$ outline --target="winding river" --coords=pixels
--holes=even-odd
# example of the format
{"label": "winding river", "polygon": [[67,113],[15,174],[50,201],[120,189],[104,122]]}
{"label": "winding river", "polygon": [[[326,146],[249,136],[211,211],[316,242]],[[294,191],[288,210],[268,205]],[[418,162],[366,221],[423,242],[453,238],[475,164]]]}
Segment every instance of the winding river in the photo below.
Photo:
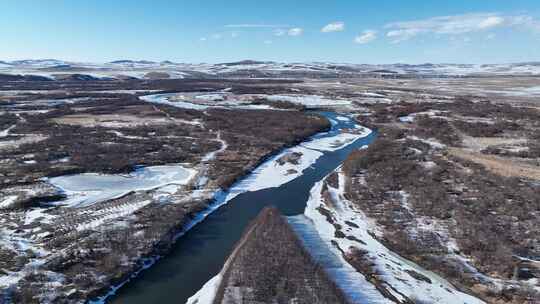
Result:
{"label": "winding river", "polygon": [[[357,149],[370,143],[377,135],[373,132],[367,136],[359,139],[340,149],[333,151],[319,151],[324,154],[311,166],[303,171],[302,175],[293,180],[278,187],[240,194],[208,216],[205,220],[195,226],[178,240],[169,254],[131,280],[105,301],[109,303],[150,304],[155,303],[184,303],[202,287],[206,282],[219,273],[226,259],[248,223],[255,218],[262,209],[267,206],[275,206],[285,215],[289,216],[303,214],[311,189],[315,184],[340,165],[353,149]],[[354,122],[332,112],[319,112],[333,122],[332,131],[317,136],[322,138],[326,136],[335,135],[344,129],[351,129],[357,127]]]}

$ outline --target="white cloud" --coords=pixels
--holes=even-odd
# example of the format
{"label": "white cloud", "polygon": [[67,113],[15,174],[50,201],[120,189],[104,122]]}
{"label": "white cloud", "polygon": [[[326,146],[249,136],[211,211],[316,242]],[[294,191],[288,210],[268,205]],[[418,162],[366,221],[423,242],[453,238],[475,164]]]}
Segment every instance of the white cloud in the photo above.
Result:
{"label": "white cloud", "polygon": [[225,25],[225,27],[230,28],[279,28],[288,27],[288,25],[270,24],[227,24],[229,25]]}
{"label": "white cloud", "polygon": [[409,29],[394,30],[387,32],[386,36],[392,39],[392,42],[396,43],[399,42],[407,40],[415,36],[421,32],[422,31],[418,29],[414,29]]}
{"label": "white cloud", "polygon": [[202,37],[198,40],[203,41],[207,41],[207,38],[206,37]]}
{"label": "white cloud", "polygon": [[263,43],[268,45],[273,43],[273,41],[269,40],[265,40]]}
{"label": "white cloud", "polygon": [[239,32],[231,32],[230,34],[231,38],[237,38],[239,36]]}
{"label": "white cloud", "polygon": [[393,42],[398,42],[410,39],[418,35],[429,33],[443,35],[447,34],[452,35],[475,32],[489,29],[505,25],[508,22],[507,17],[497,14],[491,13],[477,13],[475,14],[469,14],[435,17],[427,19],[411,21],[390,23],[384,27],[390,30],[385,35],[393,40]]}
{"label": "white cloud", "polygon": [[333,22],[329,24],[328,24],[321,29],[321,32],[326,33],[333,32],[337,32],[344,31],[345,27],[345,23],[343,22]]}
{"label": "white cloud", "polygon": [[290,36],[299,36],[303,34],[303,30],[304,29],[296,27],[298,28],[292,28],[287,31],[287,34]]}
{"label": "white cloud", "polygon": [[513,26],[522,27],[535,32],[540,33],[540,21],[533,18],[533,17],[525,15],[520,15],[516,16],[510,17],[508,21],[509,25]]}
{"label": "white cloud", "polygon": [[485,38],[487,40],[492,40],[496,38],[496,34],[492,33],[488,34]]}
{"label": "white cloud", "polygon": [[283,36],[288,33],[287,32],[287,31],[283,29],[277,29],[273,31],[273,34],[276,36]]}
{"label": "white cloud", "polygon": [[377,32],[373,30],[365,30],[359,35],[355,37],[354,42],[358,44],[365,44],[370,42],[376,39],[377,37]]}
{"label": "white cloud", "polygon": [[210,37],[213,39],[216,39],[217,40],[222,38],[223,37],[222,34],[214,34]]}
{"label": "white cloud", "polygon": [[487,29],[498,26],[504,23],[504,18],[503,18],[499,16],[490,16],[479,22],[478,27],[481,29]]}

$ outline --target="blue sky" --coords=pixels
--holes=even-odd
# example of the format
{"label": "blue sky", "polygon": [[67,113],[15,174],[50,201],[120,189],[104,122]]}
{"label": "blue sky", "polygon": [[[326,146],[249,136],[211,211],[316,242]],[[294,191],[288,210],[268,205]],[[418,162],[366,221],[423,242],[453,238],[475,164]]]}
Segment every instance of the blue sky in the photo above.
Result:
{"label": "blue sky", "polygon": [[1,0],[0,5],[0,60],[43,58],[100,62],[122,59],[170,60],[180,62],[220,62],[247,59],[285,61],[322,61],[364,63],[412,63],[435,62],[490,63],[528,61],[540,61],[540,0],[454,0],[450,1],[390,0],[365,1],[355,0],[271,0],[220,0],[209,1],[137,0],[74,0],[70,1],[50,0]]}

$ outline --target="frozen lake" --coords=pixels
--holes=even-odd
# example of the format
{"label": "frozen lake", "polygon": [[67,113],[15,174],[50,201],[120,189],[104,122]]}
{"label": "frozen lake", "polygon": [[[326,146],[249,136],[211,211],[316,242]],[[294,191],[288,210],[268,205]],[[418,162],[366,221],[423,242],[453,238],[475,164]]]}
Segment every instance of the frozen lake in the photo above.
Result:
{"label": "frozen lake", "polygon": [[127,175],[118,175],[96,174],[91,173],[71,175],[49,178],[46,180],[51,184],[59,189],[67,198],[52,204],[65,205],[71,207],[82,207],[123,196],[132,191],[141,191],[154,189],[166,186],[175,185],[179,186],[184,185],[195,175],[195,170],[186,168],[179,165],[164,166],[142,167]]}

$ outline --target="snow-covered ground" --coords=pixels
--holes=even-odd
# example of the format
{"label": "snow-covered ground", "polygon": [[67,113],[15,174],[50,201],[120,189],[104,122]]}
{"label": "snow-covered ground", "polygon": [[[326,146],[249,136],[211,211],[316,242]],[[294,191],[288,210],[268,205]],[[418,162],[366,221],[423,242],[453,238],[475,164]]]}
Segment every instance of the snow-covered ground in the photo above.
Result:
{"label": "snow-covered ground", "polygon": [[18,197],[17,195],[8,195],[10,196],[0,197],[0,209],[6,208],[10,207],[13,203],[15,203]]}
{"label": "snow-covered ground", "polygon": [[[444,279],[433,273],[424,269],[392,252],[372,236],[378,234],[376,225],[362,211],[358,209],[349,201],[344,196],[345,175],[338,168],[339,188],[334,188],[327,184],[332,202],[330,206],[326,203],[321,193],[323,188],[324,180],[316,184],[312,191],[304,214],[312,220],[321,237],[336,254],[342,254],[331,242],[336,242],[343,251],[348,252],[352,246],[366,252],[372,262],[376,272],[386,288],[397,299],[402,300],[406,297],[422,303],[445,303],[452,304],[456,303],[477,304],[485,302],[459,291]],[[336,224],[346,227],[343,233],[362,241],[360,242],[347,238],[335,238]],[[329,211],[335,223],[330,223],[324,215],[319,212],[318,208],[323,208]],[[418,273],[429,279],[431,283],[414,277],[409,273]],[[355,223],[357,227],[349,226],[346,221]]]}
{"label": "snow-covered ground", "polygon": [[157,62],[124,60],[107,63],[93,63],[73,62],[51,59],[46,60],[23,60],[7,62],[0,62],[0,72],[5,73],[24,75],[40,75],[53,78],[57,75],[75,73],[92,76],[98,78],[120,78],[124,76],[139,78],[149,78],[157,76],[147,74],[151,72],[156,72],[168,78],[183,78],[201,74],[214,75],[252,71],[258,74],[262,73],[275,76],[282,74],[286,76],[293,72],[298,73],[321,73],[329,75],[335,75],[341,73],[375,73],[437,75],[454,75],[458,76],[480,74],[509,75],[540,75],[540,64],[535,62],[502,64],[419,64],[415,65],[403,64],[384,64],[380,65],[319,62],[293,63],[267,62],[240,62],[228,64],[190,63]]}
{"label": "snow-covered ground", "polygon": [[218,289],[221,282],[222,277],[221,273],[214,277],[206,283],[204,285],[198,292],[188,299],[187,304],[213,304]]}
{"label": "snow-covered ground", "polygon": [[[361,138],[368,136],[373,131],[357,125],[356,133],[340,133],[322,136],[316,136],[312,139],[294,147],[286,149],[280,153],[274,156],[259,166],[248,176],[233,186],[229,191],[227,195],[227,201],[242,193],[250,191],[256,191],[269,188],[278,187],[295,179],[301,175],[304,170],[308,168],[316,162],[318,158],[322,156],[323,152],[334,151],[344,148]],[[300,156],[296,163],[279,161],[285,157],[296,153]]]}
{"label": "snow-covered ground", "polygon": [[16,125],[13,125],[4,130],[0,131],[0,138],[1,138],[9,136],[9,132],[14,128],[15,128]]}
{"label": "snow-covered ground", "polygon": [[[256,191],[268,188],[278,187],[281,185],[293,180],[301,175],[303,171],[315,163],[318,158],[324,154],[313,149],[297,146],[283,151],[262,164],[249,175],[235,186],[232,190],[251,191]],[[286,162],[282,164],[279,163],[279,159],[293,153],[301,154],[297,164]]]}
{"label": "snow-covered ground", "polygon": [[285,101],[299,104],[303,105],[307,107],[319,107],[344,106],[351,105],[352,102],[347,100],[332,99],[317,95],[266,95],[265,98],[271,101]]}
{"label": "snow-covered ground", "polygon": [[142,96],[138,97],[142,100],[147,102],[160,104],[164,104],[181,108],[191,109],[198,110],[205,110],[209,107],[205,105],[198,104],[177,100],[171,101],[171,97],[179,95],[175,93],[168,93],[166,94],[158,94]]}
{"label": "snow-covered ground", "polygon": [[164,94],[158,94],[142,96],[139,98],[147,102],[160,104],[164,104],[180,108],[204,111],[210,108],[230,108],[235,109],[258,110],[268,110],[273,109],[270,105],[260,104],[251,104],[243,101],[235,100],[224,100],[224,95],[218,93],[198,95],[197,94],[169,93]]}
{"label": "snow-covered ground", "polygon": [[80,231],[85,230],[94,229],[99,227],[106,222],[115,219],[125,217],[134,213],[138,210],[152,203],[152,200],[146,200],[142,201],[137,201],[121,205],[108,209],[101,209],[97,212],[93,212],[92,214],[95,218],[89,221],[82,222],[75,227],[75,230]]}
{"label": "snow-covered ground", "polygon": [[386,303],[394,303],[383,296],[372,284],[367,281],[365,277],[355,270],[342,256],[331,249],[330,245],[320,237],[311,220],[302,214],[298,216],[288,217],[288,222],[301,240],[304,247],[311,255],[313,260],[321,266],[330,277],[331,279],[347,297],[351,303],[356,303],[360,304],[365,303],[375,304]]}
{"label": "snow-covered ground", "polygon": [[202,162],[207,162],[213,160],[217,155],[218,154],[224,151],[228,148],[228,145],[226,141],[221,138],[221,133],[218,133],[217,136],[216,141],[220,142],[221,146],[218,150],[210,152],[207,154],[202,158]]}
{"label": "snow-covered ground", "polygon": [[437,149],[443,149],[447,146],[434,139],[435,138],[425,139],[415,136],[407,136],[407,140],[408,139],[416,141],[420,141],[432,147],[430,148]]}
{"label": "snow-covered ground", "polygon": [[485,92],[490,93],[502,94],[507,96],[524,97],[539,97],[540,95],[540,86],[535,86],[531,87],[520,87],[510,88],[498,90],[489,90]]}
{"label": "snow-covered ground", "polygon": [[178,165],[172,166],[158,166],[141,168],[128,175],[117,175],[95,174],[90,173],[48,178],[45,180],[60,190],[68,197],[64,200],[56,202],[56,204],[72,207],[85,207],[100,202],[116,198],[123,196],[132,191],[141,191],[154,189],[170,185],[175,185],[179,186],[187,184],[195,174],[195,170]]}
{"label": "snow-covered ground", "polygon": [[302,146],[311,149],[322,151],[336,151],[361,138],[368,136],[372,131],[366,128],[360,127],[359,131],[354,131],[354,133],[343,132],[331,137],[325,137],[315,138],[310,141],[303,143]]}

